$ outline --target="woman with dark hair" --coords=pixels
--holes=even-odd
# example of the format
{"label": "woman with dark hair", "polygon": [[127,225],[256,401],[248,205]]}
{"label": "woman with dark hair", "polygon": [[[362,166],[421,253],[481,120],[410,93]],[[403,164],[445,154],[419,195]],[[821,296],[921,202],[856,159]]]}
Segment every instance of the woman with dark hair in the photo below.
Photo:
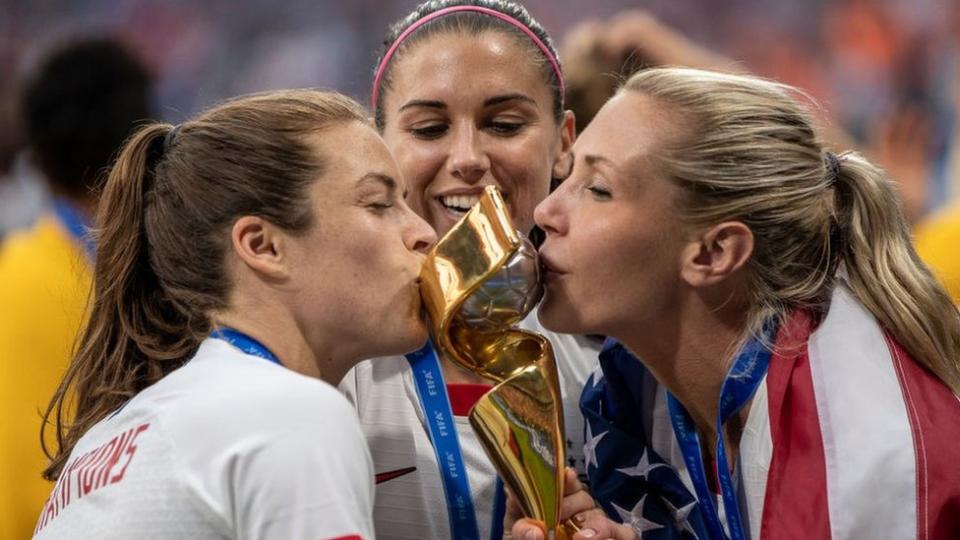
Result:
{"label": "woman with dark hair", "polygon": [[110,173],[98,211],[92,311],[74,357],[46,414],[58,436],[45,477],[58,481],[35,528],[37,538],[372,538],[373,473],[368,452],[351,406],[332,386],[359,359],[419,348],[428,336],[421,315],[418,278],[423,253],[435,240],[434,232],[403,201],[404,184],[393,159],[357,104],[341,95],[304,90],[261,94],[230,101],[178,126],[151,123],[128,140]]}
{"label": "woman with dark hair", "polygon": [[[445,1],[427,1],[389,28],[374,73],[372,100],[376,123],[410,187],[408,202],[442,236],[472,207],[488,184],[499,187],[516,227],[524,234],[533,233],[533,209],[570,169],[575,119],[564,107],[562,71],[551,38],[519,3],[501,0]],[[361,363],[340,387],[354,401],[371,448],[376,469],[381,476],[374,513],[379,535],[384,538],[498,538],[502,525],[504,496],[494,469],[465,417],[475,401],[490,388],[489,382],[459,368],[431,349],[413,358],[396,357]],[[583,383],[595,367],[599,345],[584,337],[560,336],[544,331],[532,314],[520,326],[546,335],[554,345],[564,398],[568,464],[583,472],[582,421],[575,405]],[[445,380],[444,395],[434,404],[424,404],[416,391],[418,378],[429,372],[434,380]],[[424,413],[434,407],[447,425],[456,425],[457,442],[451,448],[433,446],[436,416]]]}
{"label": "woman with dark hair", "polygon": [[947,294],[917,257],[890,181],[881,170],[853,151],[836,154],[824,147],[794,88],[757,78],[690,69],[651,69],[636,73],[602,109],[577,141],[575,166],[569,179],[536,209],[536,221],[547,234],[541,253],[548,276],[540,317],[546,327],[563,332],[593,332],[612,336],[600,358],[601,370],[584,388],[581,406],[589,427],[590,489],[614,523],[596,511],[586,515],[578,538],[958,538],[960,523],[960,315]]}

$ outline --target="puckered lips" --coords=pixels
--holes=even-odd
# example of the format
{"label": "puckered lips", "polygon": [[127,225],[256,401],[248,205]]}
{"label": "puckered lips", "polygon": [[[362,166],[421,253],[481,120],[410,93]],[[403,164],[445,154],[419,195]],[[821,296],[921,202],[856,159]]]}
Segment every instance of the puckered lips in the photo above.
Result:
{"label": "puckered lips", "polygon": [[540,255],[539,260],[540,259],[542,274],[546,283],[548,284],[556,281],[562,277],[566,272],[558,268],[555,263],[551,259],[549,254],[541,250],[539,254]]}

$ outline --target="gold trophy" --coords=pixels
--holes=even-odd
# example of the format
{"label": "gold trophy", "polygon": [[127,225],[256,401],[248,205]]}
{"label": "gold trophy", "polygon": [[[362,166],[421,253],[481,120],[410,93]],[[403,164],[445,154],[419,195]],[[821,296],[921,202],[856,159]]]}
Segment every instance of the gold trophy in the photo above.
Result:
{"label": "gold trophy", "polygon": [[541,335],[513,327],[533,309],[543,292],[536,250],[513,226],[503,199],[496,187],[488,186],[477,204],[438,242],[425,261],[421,274],[421,290],[431,322],[431,329],[437,349],[457,364],[497,384],[482,397],[469,412],[469,419],[501,477],[516,497],[525,515],[543,521],[555,539],[571,539],[577,528],[571,523],[558,524],[560,505],[563,494],[565,453],[562,403],[555,359],[549,341]]}

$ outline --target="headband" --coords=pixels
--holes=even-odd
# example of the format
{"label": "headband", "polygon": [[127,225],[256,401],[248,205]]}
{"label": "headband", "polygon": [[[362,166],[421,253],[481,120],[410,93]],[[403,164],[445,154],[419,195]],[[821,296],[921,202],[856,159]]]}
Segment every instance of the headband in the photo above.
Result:
{"label": "headband", "polygon": [[371,101],[373,109],[376,109],[380,84],[389,61],[404,40],[415,31],[431,21],[451,13],[462,12],[475,12],[487,15],[501,20],[517,28],[533,41],[536,46],[540,49],[549,61],[559,82],[560,97],[562,101],[565,90],[565,86],[559,63],[554,55],[542,40],[524,24],[510,16],[492,9],[479,6],[462,5],[444,8],[423,17],[412,24],[404,31],[398,37],[385,53],[376,71]]}

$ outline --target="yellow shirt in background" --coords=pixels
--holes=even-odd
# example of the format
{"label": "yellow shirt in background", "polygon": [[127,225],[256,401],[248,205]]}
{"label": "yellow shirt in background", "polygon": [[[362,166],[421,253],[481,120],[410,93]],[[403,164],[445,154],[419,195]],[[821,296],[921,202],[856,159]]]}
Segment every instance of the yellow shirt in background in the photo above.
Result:
{"label": "yellow shirt in background", "polygon": [[960,205],[954,205],[922,222],[915,229],[914,242],[919,255],[941,281],[949,292],[955,303],[960,303]]}
{"label": "yellow shirt in background", "polygon": [[90,262],[81,244],[52,213],[40,218],[33,228],[9,236],[0,247],[0,540],[19,540],[31,537],[42,506],[52,489],[52,484],[40,476],[47,462],[40,446],[41,413],[45,410],[68,364],[76,336],[83,322],[92,280]]}

